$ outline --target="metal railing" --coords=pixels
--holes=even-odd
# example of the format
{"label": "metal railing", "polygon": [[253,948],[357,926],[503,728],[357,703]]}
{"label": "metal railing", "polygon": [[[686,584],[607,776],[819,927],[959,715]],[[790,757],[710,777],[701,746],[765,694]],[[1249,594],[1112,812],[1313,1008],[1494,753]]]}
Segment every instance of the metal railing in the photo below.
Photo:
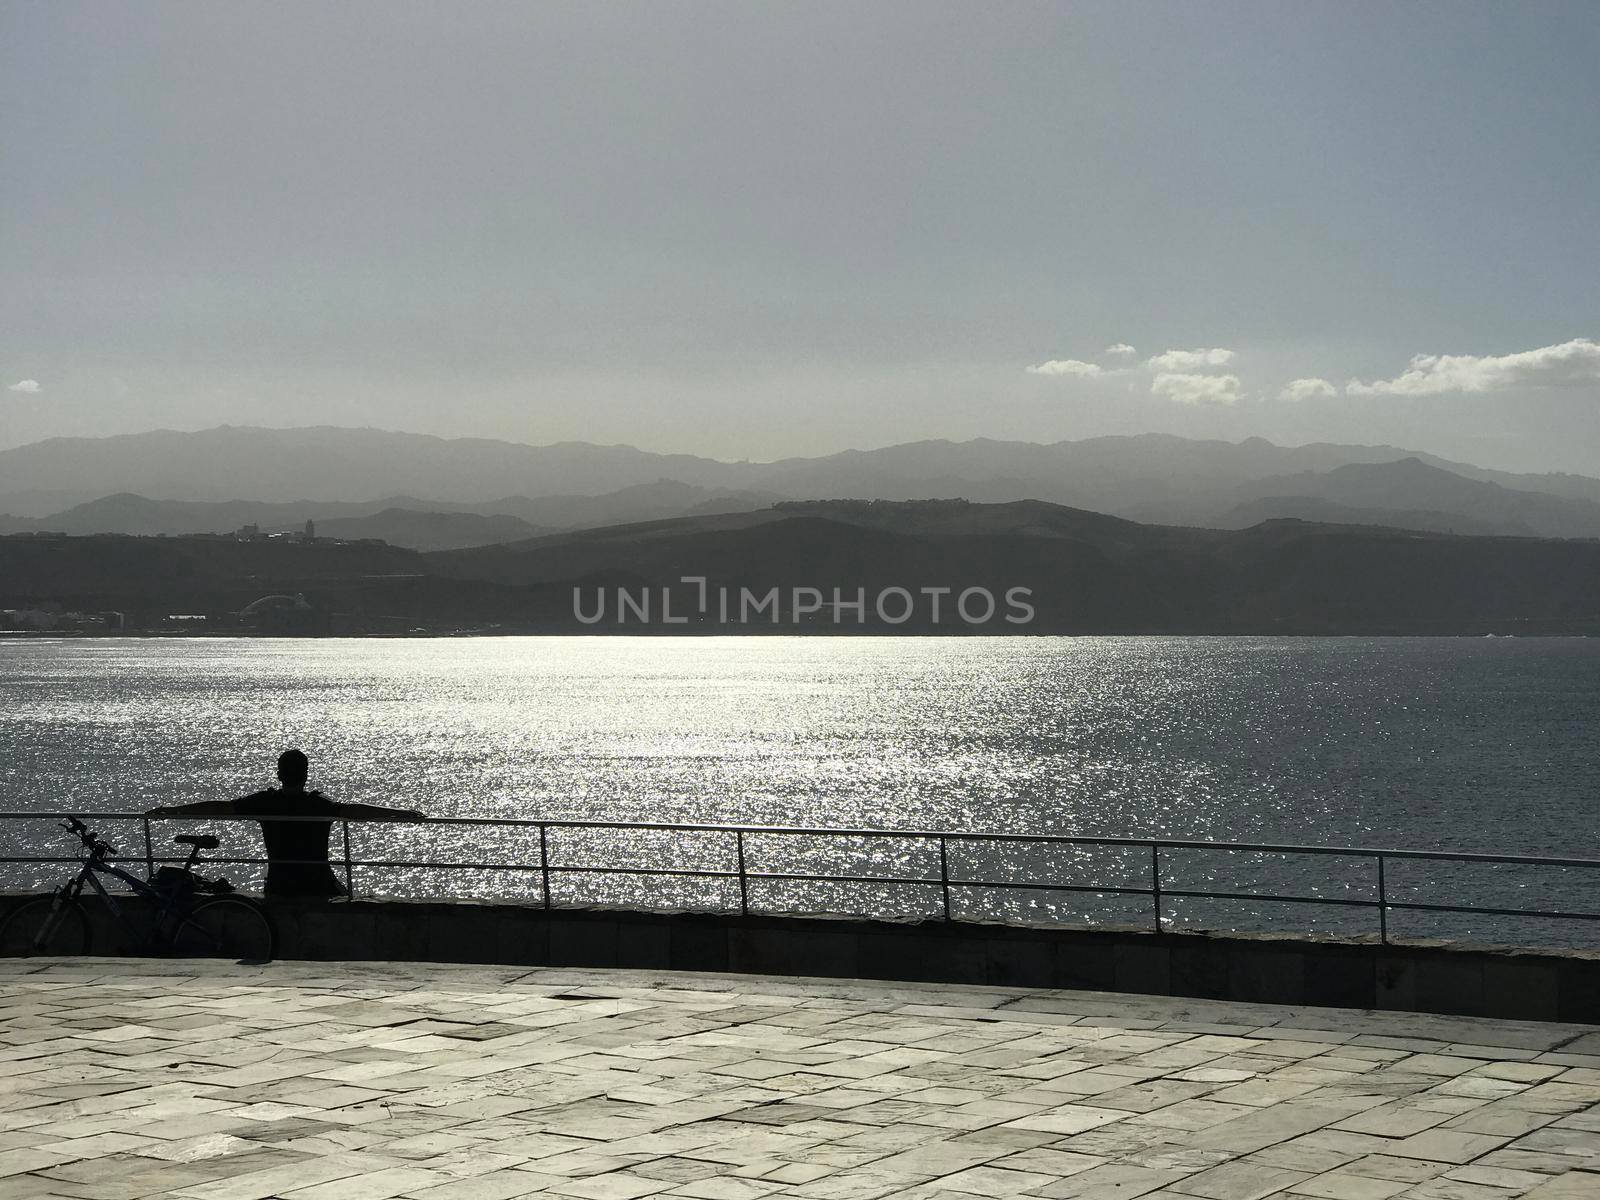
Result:
{"label": "metal railing", "polygon": [[[1025,893],[1080,893],[1147,898],[1154,929],[1161,931],[1172,901],[1186,899],[1366,909],[1376,911],[1379,941],[1388,943],[1390,913],[1407,912],[1600,922],[1600,912],[1430,902],[1392,897],[1388,866],[1395,861],[1566,868],[1600,872],[1600,859],[1379,848],[963,831],[816,828],[703,823],[473,818],[436,818],[421,822],[353,822],[368,826],[410,825],[418,828],[481,827],[538,831],[537,862],[354,858],[348,819],[333,818],[340,827],[342,854],[312,863],[340,868],[353,898],[357,869],[537,872],[542,906],[556,908],[552,878],[596,875],[737,880],[739,913],[752,913],[751,883],[780,882],[893,885],[937,889],[939,917],[955,921],[953,897],[964,889],[997,889]],[[1371,863],[1371,896],[1293,895],[1169,886],[1163,853],[1173,851],[1203,851],[1349,859]],[[1148,882],[1137,886],[1079,883],[1055,879],[967,878],[951,872],[951,845],[1014,845],[1132,849],[1148,856]],[[789,837],[821,840],[895,840],[921,843],[937,853],[938,875],[876,875],[751,869],[747,855],[747,840],[758,837]],[[550,831],[719,835],[731,839],[732,869],[558,862],[551,857]],[[249,822],[257,817],[152,818],[138,813],[3,812],[0,822],[46,822],[77,815],[91,822],[140,822],[144,855],[117,855],[118,861],[143,861],[152,874],[158,865],[183,862],[184,858],[156,854],[152,823]],[[0,864],[78,864],[80,856],[0,855]],[[207,857],[201,865],[267,865],[261,857]],[[270,819],[325,823],[330,819],[308,816]],[[758,907],[755,911],[774,914],[795,910]]]}

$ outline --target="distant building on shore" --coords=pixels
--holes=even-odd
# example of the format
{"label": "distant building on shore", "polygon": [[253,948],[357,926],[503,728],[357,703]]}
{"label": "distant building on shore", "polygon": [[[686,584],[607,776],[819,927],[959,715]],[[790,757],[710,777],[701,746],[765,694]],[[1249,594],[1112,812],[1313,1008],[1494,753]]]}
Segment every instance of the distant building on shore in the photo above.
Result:
{"label": "distant building on shore", "polygon": [[7,608],[0,611],[0,630],[27,632],[78,632],[82,633],[121,632],[126,628],[126,618],[122,612],[88,613],[62,610],[52,605],[38,608]]}
{"label": "distant building on shore", "polygon": [[302,636],[327,633],[330,625],[330,614],[308,602],[303,594],[269,594],[252,602],[239,613],[240,620],[246,627],[263,634],[295,635]]}

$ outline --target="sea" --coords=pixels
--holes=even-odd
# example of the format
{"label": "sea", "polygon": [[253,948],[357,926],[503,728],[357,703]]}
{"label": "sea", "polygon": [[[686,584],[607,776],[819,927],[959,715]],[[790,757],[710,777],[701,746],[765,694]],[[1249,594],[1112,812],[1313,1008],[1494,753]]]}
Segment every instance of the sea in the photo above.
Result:
{"label": "sea", "polygon": [[[514,825],[351,825],[350,856],[350,875],[359,895],[492,897],[544,903],[546,862],[552,903],[863,914],[903,920],[950,915],[979,920],[1153,925],[1212,930],[1272,929],[1366,936],[1378,932],[1376,860],[1368,856],[1029,842],[1030,834],[1600,859],[1600,640],[1502,638],[597,636],[433,639],[12,638],[0,641],[0,780],[8,813],[85,813],[125,857],[170,855],[172,833],[215,827],[227,840],[215,857],[260,858],[254,826],[162,822],[116,820],[151,807],[234,797],[270,785],[278,751],[297,746],[311,757],[312,783],[334,799],[423,810],[434,818],[752,826],[800,833]],[[1384,862],[1390,935],[1600,948],[1600,921],[1407,910],[1406,903],[1600,913],[1600,868],[1397,859]],[[49,818],[0,820],[4,857],[70,858],[76,844]],[[70,863],[0,864],[7,890],[51,887]],[[259,864],[218,867],[243,888],[260,881]],[[848,874],[854,883],[793,877]]]}

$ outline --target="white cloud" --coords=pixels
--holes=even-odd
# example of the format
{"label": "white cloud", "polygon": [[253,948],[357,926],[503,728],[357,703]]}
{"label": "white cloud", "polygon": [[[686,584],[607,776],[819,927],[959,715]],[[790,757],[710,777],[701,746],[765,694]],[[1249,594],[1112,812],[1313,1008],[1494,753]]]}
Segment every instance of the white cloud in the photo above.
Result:
{"label": "white cloud", "polygon": [[27,394],[37,394],[43,390],[38,381],[33,379],[23,379],[9,386],[8,391]]}
{"label": "white cloud", "polygon": [[1326,380],[1317,377],[1293,379],[1278,393],[1281,400],[1297,402],[1315,398],[1331,397],[1338,394],[1337,386]]}
{"label": "white cloud", "polygon": [[1052,360],[1026,368],[1028,372],[1039,375],[1058,377],[1063,376],[1088,377],[1098,376],[1104,373],[1102,368],[1095,364],[1078,360],[1070,359],[1068,360]]}
{"label": "white cloud", "polygon": [[1406,371],[1392,379],[1363,383],[1352,378],[1345,387],[1348,394],[1418,396],[1454,392],[1485,392],[1524,387],[1571,387],[1600,383],[1600,345],[1588,338],[1578,338],[1561,344],[1499,356],[1449,355],[1418,355],[1411,360]]}
{"label": "white cloud", "polygon": [[1212,349],[1170,350],[1147,360],[1146,366],[1157,371],[1180,371],[1225,366],[1233,360],[1235,352],[1229,349],[1211,348]]}
{"label": "white cloud", "polygon": [[1136,347],[1126,343],[1116,343],[1106,347],[1103,353],[1108,357],[1122,359],[1127,359],[1136,356]]}
{"label": "white cloud", "polygon": [[1190,405],[1234,405],[1240,398],[1240,379],[1233,375],[1208,375],[1173,373],[1160,373],[1152,381],[1151,394],[1164,396],[1178,403]]}

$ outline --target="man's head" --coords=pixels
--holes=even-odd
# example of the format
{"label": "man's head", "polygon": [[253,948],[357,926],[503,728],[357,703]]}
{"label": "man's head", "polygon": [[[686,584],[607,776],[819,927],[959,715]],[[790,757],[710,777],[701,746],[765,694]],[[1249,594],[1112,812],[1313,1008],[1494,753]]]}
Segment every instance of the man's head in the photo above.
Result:
{"label": "man's head", "polygon": [[308,760],[306,755],[298,749],[287,749],[279,756],[277,764],[277,777],[284,786],[292,790],[303,788],[308,776]]}

